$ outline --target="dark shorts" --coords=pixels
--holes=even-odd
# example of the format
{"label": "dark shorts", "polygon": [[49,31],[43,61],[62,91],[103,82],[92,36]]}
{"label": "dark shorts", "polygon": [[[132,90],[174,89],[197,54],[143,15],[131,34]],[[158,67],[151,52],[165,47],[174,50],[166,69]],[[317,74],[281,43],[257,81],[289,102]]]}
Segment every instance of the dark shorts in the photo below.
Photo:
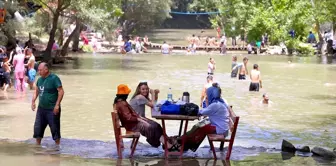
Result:
{"label": "dark shorts", "polygon": [[208,75],[214,75],[214,73],[209,73],[208,71]]}
{"label": "dark shorts", "polygon": [[231,78],[236,78],[237,77],[237,73],[231,73]]}
{"label": "dark shorts", "polygon": [[246,75],[243,75],[239,74],[239,80],[246,80]]}
{"label": "dark shorts", "polygon": [[4,72],[4,76],[3,74],[4,78],[4,80],[7,85],[11,84],[10,83],[10,72]]}
{"label": "dark shorts", "polygon": [[36,117],[34,127],[34,133],[33,138],[43,138],[45,129],[47,129],[46,128],[48,124],[52,135],[53,140],[56,140],[61,138],[60,127],[60,123],[61,109],[60,107],[59,114],[55,115],[54,116],[53,109],[48,109],[38,108],[37,112],[36,113]]}
{"label": "dark shorts", "polygon": [[250,84],[249,91],[259,91],[259,83],[253,83],[251,82]]}

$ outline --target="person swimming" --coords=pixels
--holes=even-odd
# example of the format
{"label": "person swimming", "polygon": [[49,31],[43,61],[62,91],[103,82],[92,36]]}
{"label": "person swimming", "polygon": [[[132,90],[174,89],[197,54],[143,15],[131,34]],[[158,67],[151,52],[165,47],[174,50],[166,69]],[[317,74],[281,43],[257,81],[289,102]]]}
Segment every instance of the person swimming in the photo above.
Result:
{"label": "person swimming", "polygon": [[269,99],[269,97],[267,93],[265,93],[262,95],[262,99],[263,98],[260,102],[261,105],[266,105],[270,106],[274,103]]}

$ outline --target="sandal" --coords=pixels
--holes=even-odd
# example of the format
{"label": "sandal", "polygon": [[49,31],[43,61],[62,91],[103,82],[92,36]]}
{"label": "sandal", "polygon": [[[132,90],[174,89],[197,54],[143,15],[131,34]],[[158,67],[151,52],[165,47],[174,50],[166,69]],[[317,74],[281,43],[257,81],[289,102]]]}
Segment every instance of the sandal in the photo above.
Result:
{"label": "sandal", "polygon": [[[179,149],[181,146],[182,145],[178,143],[176,139],[175,140],[169,139],[168,138],[168,142],[173,145],[171,146],[172,147],[168,149],[169,152],[176,151],[180,151],[180,149]],[[162,148],[165,149],[165,145],[163,143]]]}
{"label": "sandal", "polygon": [[[177,151],[181,151],[180,150],[179,148],[182,146],[179,144],[175,144],[173,145],[172,146],[172,147],[167,150],[170,152]],[[164,150],[165,150],[165,146],[163,143],[162,148]]]}
{"label": "sandal", "polygon": [[180,151],[180,149],[178,149],[182,146],[179,144],[175,144],[173,145],[172,146],[172,147],[168,149],[169,152],[176,151]]}

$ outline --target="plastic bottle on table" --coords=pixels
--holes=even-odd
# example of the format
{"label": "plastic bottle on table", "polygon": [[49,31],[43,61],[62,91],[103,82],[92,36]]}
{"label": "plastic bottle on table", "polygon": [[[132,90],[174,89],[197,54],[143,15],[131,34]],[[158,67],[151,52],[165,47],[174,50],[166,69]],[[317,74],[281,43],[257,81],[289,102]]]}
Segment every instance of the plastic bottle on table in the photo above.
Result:
{"label": "plastic bottle on table", "polygon": [[167,96],[167,100],[170,102],[173,102],[173,99],[172,90],[173,89],[169,88]]}

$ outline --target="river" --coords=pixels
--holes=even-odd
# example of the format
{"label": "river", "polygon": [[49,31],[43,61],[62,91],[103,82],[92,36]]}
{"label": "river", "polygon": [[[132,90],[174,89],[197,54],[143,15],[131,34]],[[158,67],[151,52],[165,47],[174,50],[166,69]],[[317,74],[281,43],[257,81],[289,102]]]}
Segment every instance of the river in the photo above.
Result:
{"label": "river", "polygon": [[[231,54],[225,56],[213,55],[176,55],[164,56],[157,54],[122,55],[106,54],[97,54],[96,56],[86,55],[79,55],[77,60],[54,66],[52,72],[57,74],[61,78],[65,92],[62,104],[61,128],[63,140],[61,154],[80,156],[86,158],[116,158],[113,129],[111,118],[112,105],[118,84],[128,84],[134,92],[137,85],[140,81],[147,81],[150,87],[160,89],[159,99],[166,99],[168,88],[172,88],[174,100],[180,98],[185,90],[191,94],[191,101],[198,104],[203,84],[206,82],[208,57],[213,57],[216,62],[215,81],[219,83],[222,89],[222,96],[232,105],[237,115],[241,117],[235,142],[232,156],[233,160],[241,160],[259,153],[276,151],[280,148],[282,139],[286,139],[297,145],[320,146],[330,148],[336,148],[336,116],[335,112],[336,104],[336,66],[332,64],[326,64],[327,60],[316,57],[305,58],[281,56],[249,56],[248,70],[251,70],[253,64],[257,63],[262,74],[263,88],[258,92],[248,92],[249,82],[230,78]],[[32,139],[35,112],[31,111],[30,106],[32,95],[32,90],[20,95],[12,89],[6,94],[0,91],[0,139],[4,139],[1,146],[23,146],[29,153],[28,147],[35,143]],[[150,148],[143,137],[140,138],[142,150],[135,156],[162,156],[163,150]],[[0,158],[7,158],[8,163],[17,161],[17,153],[23,153],[20,148],[6,148],[9,149],[0,151]],[[206,139],[202,145],[206,147],[199,152],[186,154],[190,157],[206,158],[211,156],[208,150],[208,144]],[[169,135],[176,135],[178,121],[168,121],[166,124]],[[259,104],[263,93],[267,93],[272,101],[271,105],[267,106]],[[44,147],[53,146],[50,137],[43,142]],[[41,157],[41,160],[50,160],[54,161],[55,156],[47,158]],[[238,61],[242,61],[244,55],[238,55]],[[44,135],[50,136],[49,128]],[[147,107],[146,116],[151,117]],[[192,122],[189,128],[196,122]],[[293,63],[288,63],[289,59]],[[38,155],[36,160],[40,160]]]}

